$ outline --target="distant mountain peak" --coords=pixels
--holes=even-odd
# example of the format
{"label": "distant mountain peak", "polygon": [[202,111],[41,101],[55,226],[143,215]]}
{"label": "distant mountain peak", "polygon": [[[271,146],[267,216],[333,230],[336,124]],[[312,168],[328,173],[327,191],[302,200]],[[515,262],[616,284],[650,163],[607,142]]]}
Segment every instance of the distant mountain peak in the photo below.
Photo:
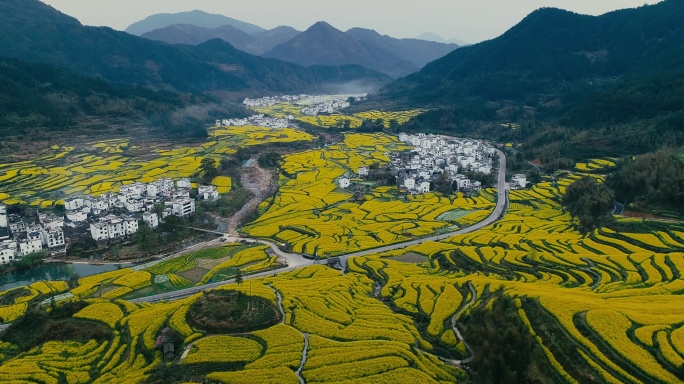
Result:
{"label": "distant mountain peak", "polygon": [[306,31],[317,32],[325,31],[330,32],[342,32],[334,27],[330,24],[324,21],[318,21],[307,29]]}
{"label": "distant mountain peak", "polygon": [[176,24],[187,24],[209,29],[220,27],[226,25],[230,25],[248,34],[251,34],[265,31],[265,29],[253,24],[234,19],[223,15],[209,13],[199,10],[192,10],[192,11],[173,13],[162,13],[149,16],[142,20],[132,24],[124,31],[128,33],[140,36],[148,32],[164,28]]}
{"label": "distant mountain peak", "polygon": [[429,33],[424,33],[415,38],[421,40],[441,43],[448,44],[456,44],[460,46],[469,45],[467,42],[457,39],[446,39],[441,36],[434,33]]}

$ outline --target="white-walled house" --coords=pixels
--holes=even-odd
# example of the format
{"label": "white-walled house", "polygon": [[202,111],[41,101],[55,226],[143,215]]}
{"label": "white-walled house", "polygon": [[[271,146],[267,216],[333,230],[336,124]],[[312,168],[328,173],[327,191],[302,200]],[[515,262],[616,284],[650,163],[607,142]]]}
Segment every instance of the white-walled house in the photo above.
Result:
{"label": "white-walled house", "polygon": [[194,200],[190,199],[178,199],[165,202],[165,206],[170,209],[171,214],[181,217],[188,216],[195,212],[195,204]]}
{"label": "white-walled house", "polygon": [[419,183],[417,188],[418,193],[429,193],[430,191],[430,182],[424,181],[423,181]]}
{"label": "white-walled house", "polygon": [[126,233],[126,228],[125,223],[122,219],[118,218],[112,218],[107,222],[107,226],[109,234],[109,238],[112,239],[121,238],[125,237]]}
{"label": "white-walled house", "polygon": [[363,177],[368,176],[369,172],[369,168],[367,167],[361,167],[358,169],[358,173],[359,177]]}
{"label": "white-walled house", "polygon": [[408,190],[412,190],[414,189],[416,184],[416,180],[412,178],[408,178],[404,180],[404,187],[408,189]]}
{"label": "white-walled house", "polygon": [[206,186],[203,185],[198,187],[198,198],[202,199],[203,200],[209,200],[209,201],[218,199],[219,195],[218,191],[216,187],[212,185]]}
{"label": "white-walled house", "polygon": [[176,187],[185,189],[187,188],[191,188],[191,184],[190,179],[186,178],[181,178],[183,179],[179,179],[176,183]]}
{"label": "white-walled house", "polygon": [[126,201],[124,205],[127,211],[132,212],[140,212],[144,211],[145,207],[144,201],[141,199],[128,199],[130,200]]}
{"label": "white-walled house", "polygon": [[526,174],[516,174],[512,177],[511,182],[511,189],[518,189],[525,188],[527,184],[526,178]]}
{"label": "white-walled house", "polygon": [[6,228],[8,227],[8,223],[7,208],[5,205],[0,204],[0,228]]}
{"label": "white-walled house", "polygon": [[128,236],[132,235],[137,232],[139,228],[139,224],[137,219],[128,217],[124,219],[125,228],[125,232]]}
{"label": "white-walled house", "polygon": [[41,232],[43,244],[50,248],[50,249],[54,248],[63,247],[65,243],[64,233],[62,229],[48,230],[43,229]]}
{"label": "white-walled house", "polygon": [[19,252],[20,255],[24,256],[29,254],[42,252],[43,248],[43,244],[40,232],[38,231],[29,231],[31,232],[22,233],[18,240]]}
{"label": "white-walled house", "polygon": [[476,171],[478,171],[488,175],[489,174],[491,174],[492,166],[487,164],[484,164],[480,165]]}
{"label": "white-walled house", "polygon": [[155,183],[150,183],[149,185],[148,183],[146,190],[147,196],[152,196],[152,197],[156,196],[161,192],[159,187],[160,186]]}
{"label": "white-walled house", "polygon": [[124,195],[140,197],[147,192],[147,185],[144,183],[135,183],[133,184],[121,186],[119,192],[119,196]]}
{"label": "white-walled house", "polygon": [[350,186],[351,182],[349,178],[345,177],[341,177],[338,181],[338,184],[339,188],[344,189],[348,188]]}
{"label": "white-walled house", "polygon": [[459,178],[455,180],[459,189],[469,188],[471,185],[471,180],[468,179],[464,177],[463,178]]}
{"label": "white-walled house", "polygon": [[91,223],[90,226],[91,237],[97,241],[104,241],[109,239],[108,225],[104,222],[98,222],[96,223]]}
{"label": "white-walled house", "polygon": [[17,242],[10,240],[7,240],[0,242],[0,264],[7,264],[12,262],[16,260],[17,254]]}
{"label": "white-walled house", "polygon": [[77,210],[81,208],[85,205],[85,201],[83,197],[73,197],[75,198],[70,198],[65,200],[64,202],[64,206],[67,211],[76,210]]}
{"label": "white-walled house", "polygon": [[143,221],[151,228],[157,228],[159,225],[159,219],[157,213],[151,212],[147,212],[143,214]]}
{"label": "white-walled house", "polygon": [[73,222],[83,222],[87,221],[88,215],[84,212],[80,210],[75,210],[77,211],[68,211],[66,214],[67,219]]}

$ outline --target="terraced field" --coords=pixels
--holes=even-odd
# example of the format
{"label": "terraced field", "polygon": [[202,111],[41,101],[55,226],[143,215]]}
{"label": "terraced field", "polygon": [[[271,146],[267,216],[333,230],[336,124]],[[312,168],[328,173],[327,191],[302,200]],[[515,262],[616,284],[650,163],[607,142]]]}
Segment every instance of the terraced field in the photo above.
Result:
{"label": "terraced field", "polygon": [[[684,226],[677,224],[642,225],[641,220],[617,219],[616,224],[584,234],[576,230],[577,222],[558,203],[566,187],[581,175],[571,175],[554,183],[544,182],[529,189],[510,192],[510,205],[504,218],[479,231],[389,252],[349,259],[345,274],[318,264],[219,288],[267,299],[283,313],[282,324],[243,334],[211,335],[187,323],[189,308],[202,294],[176,301],[140,305],[124,299],[233,277],[237,267],[246,272],[266,270],[275,262],[263,246],[233,245],[195,253],[161,263],[139,266],[80,279],[72,290],[63,283],[37,283],[26,288],[0,293],[0,317],[11,322],[23,315],[29,305],[41,302],[50,306],[49,296],[59,294],[58,299],[84,299],[90,304],[74,315],[75,320],[100,322],[110,328],[113,336],[105,342],[49,341],[22,354],[10,343],[0,341],[0,382],[89,383],[145,382],[180,376],[183,382],[201,382],[206,379],[227,383],[300,383],[448,383],[465,381],[470,373],[460,367],[474,360],[488,341],[471,337],[466,330],[473,312],[492,309],[503,296],[513,300],[509,311],[519,317],[522,331],[529,333],[556,383],[679,383],[684,381],[684,310],[680,296],[684,291]],[[388,161],[386,153],[406,149],[391,136],[348,134],[344,143],[286,157],[280,180],[280,192],[261,206],[261,217],[243,230],[250,235],[271,238],[288,243],[294,250],[323,256],[376,247],[478,220],[494,205],[494,193],[486,191],[476,198],[448,197],[430,194],[399,200],[391,187],[363,186],[360,199],[335,187],[336,178],[373,163]],[[180,337],[173,361],[160,366],[163,357],[155,342],[167,327]],[[122,146],[107,145],[109,153]]]}
{"label": "terraced field", "polygon": [[[517,300],[519,312],[529,326],[560,378],[568,382],[681,382],[684,378],[681,371],[683,352],[681,341],[684,312],[678,307],[684,287],[681,277],[684,270],[684,233],[674,227],[652,233],[615,232],[607,228],[583,235],[575,231],[572,219],[551,197],[563,193],[563,186],[554,187],[545,182],[528,191],[511,192],[511,206],[505,219],[481,231],[382,255],[351,259],[349,263],[350,270],[365,274],[382,283],[381,296],[392,300],[395,306],[418,316],[430,316],[429,340],[451,345],[456,343],[448,324],[451,317],[458,324],[459,317],[479,306],[490,305],[491,293],[499,289]],[[393,259],[406,251],[426,255],[426,261],[423,265],[407,264]],[[566,333],[566,339],[559,340],[549,329],[554,327]],[[589,374],[577,366],[590,367]],[[465,299],[475,297],[464,307]],[[477,294],[469,293],[472,286]]]}
{"label": "terraced field", "polygon": [[[48,208],[70,195],[79,194],[99,195],[110,192],[116,192],[123,185],[139,182],[149,182],[162,178],[176,179],[189,177],[196,173],[202,159],[206,157],[218,159],[223,155],[235,153],[236,148],[269,143],[311,141],[313,137],[303,132],[292,129],[274,130],[262,127],[232,127],[225,129],[215,129],[211,131],[209,140],[202,144],[194,147],[171,147],[147,148],[143,151],[135,145],[133,139],[117,139],[90,143],[80,147],[58,146],[52,147],[53,154],[47,155],[34,160],[16,163],[0,164],[0,202],[7,204],[27,204]],[[231,185],[230,179],[221,178],[214,181],[223,193],[230,191]]]}
{"label": "terraced field", "polygon": [[364,120],[373,120],[382,119],[386,128],[390,127],[390,121],[395,120],[398,124],[402,124],[425,111],[417,109],[410,110],[389,112],[373,110],[353,114],[349,115],[342,113],[323,114],[315,116],[306,116],[301,113],[302,106],[288,103],[279,103],[272,106],[264,107],[256,107],[252,109],[259,113],[265,114],[279,118],[286,118],[291,115],[298,121],[314,125],[323,128],[344,128],[347,121],[350,129],[354,129],[359,128]]}
{"label": "terraced field", "polygon": [[378,187],[369,186],[360,198],[355,199],[352,192],[337,188],[336,180],[345,175],[355,175],[359,167],[389,162],[389,153],[409,149],[392,136],[381,134],[347,134],[343,143],[330,146],[323,150],[315,150],[286,156],[280,179],[280,188],[278,194],[260,205],[261,217],[241,230],[248,236],[266,238],[289,244],[294,252],[321,256],[334,255],[379,247],[442,231],[446,231],[481,220],[489,214],[495,205],[495,192],[485,190],[478,196],[467,198],[460,194],[450,197],[433,194],[416,195],[404,198],[399,195],[396,186]]}

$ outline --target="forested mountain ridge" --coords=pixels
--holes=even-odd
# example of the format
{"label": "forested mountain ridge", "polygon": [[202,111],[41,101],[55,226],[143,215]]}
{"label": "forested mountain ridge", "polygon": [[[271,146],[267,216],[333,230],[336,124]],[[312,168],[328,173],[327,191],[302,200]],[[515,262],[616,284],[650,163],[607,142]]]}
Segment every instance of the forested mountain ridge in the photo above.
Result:
{"label": "forested mountain ridge", "polygon": [[[599,16],[588,16],[546,7],[534,12],[498,38],[468,47],[461,48],[429,64],[422,70],[388,85],[381,92],[378,101],[437,108],[418,118],[413,126],[428,125],[439,130],[491,137],[498,140],[521,143],[530,157],[549,161],[560,156],[578,158],[599,155],[618,155],[648,152],[666,144],[676,147],[684,144],[684,84],[682,77],[684,70],[684,1],[666,0],[658,4],[616,11]],[[509,123],[516,128],[505,130]]]}
{"label": "forested mountain ridge", "polygon": [[[108,80],[164,89],[199,92],[206,90],[292,92],[314,90],[326,83],[343,82],[357,80],[386,81],[384,76],[369,70],[363,71],[356,68],[343,67],[323,72],[316,72],[295,64],[256,57],[240,51],[228,44],[205,44],[198,46],[174,46],[149,40],[107,28],[82,26],[76,19],[67,16],[36,0],[0,0],[0,51],[5,56],[31,62],[42,62],[67,68],[83,75],[101,77]],[[335,74],[332,78],[325,77],[329,74]],[[223,52],[213,52],[220,48]],[[224,61],[216,61],[220,56]]]}
{"label": "forested mountain ridge", "polygon": [[429,64],[422,70],[390,85],[386,89],[388,96],[413,102],[436,104],[447,103],[461,97],[482,97],[488,99],[505,99],[520,100],[543,93],[563,92],[575,82],[588,82],[594,79],[611,79],[629,74],[645,74],[682,69],[681,55],[684,51],[684,28],[681,21],[684,16],[684,2],[667,0],[655,5],[616,11],[598,17],[582,15],[554,8],[543,8],[534,12],[501,36],[492,40],[459,49]]}
{"label": "forested mountain ridge", "polygon": [[91,78],[76,74],[70,71],[45,64],[28,63],[8,58],[0,58],[0,137],[22,134],[27,128],[46,127],[51,130],[62,130],[76,124],[78,120],[84,117],[143,119],[150,115],[167,113],[190,104],[203,101],[203,97],[160,90],[154,91],[142,87],[116,84],[100,79]]}

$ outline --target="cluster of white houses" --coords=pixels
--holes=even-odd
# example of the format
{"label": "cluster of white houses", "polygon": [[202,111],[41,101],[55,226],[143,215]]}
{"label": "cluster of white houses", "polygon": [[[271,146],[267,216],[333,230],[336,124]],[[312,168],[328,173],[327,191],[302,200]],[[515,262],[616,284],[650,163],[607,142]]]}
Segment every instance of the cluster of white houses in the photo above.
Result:
{"label": "cluster of white houses", "polygon": [[268,127],[274,129],[286,128],[291,126],[290,121],[294,119],[294,115],[289,115],[287,119],[267,117],[262,114],[258,114],[242,119],[228,119],[216,120],[216,127],[243,126],[253,126]]}
{"label": "cluster of white houses", "polygon": [[[171,215],[185,217],[195,213],[195,200],[190,197],[191,184],[189,179],[181,179],[175,182],[171,179],[160,179],[150,183],[136,183],[122,186],[117,194],[109,193],[97,197],[79,196],[64,200],[65,212],[64,217],[39,214],[37,224],[25,223],[20,216],[8,216],[6,206],[0,204],[0,263],[8,263],[26,255],[47,250],[54,256],[67,253],[64,232],[64,227],[88,229],[91,238],[97,241],[121,240],[136,233],[139,228],[139,221],[143,221],[151,228],[157,228],[161,220]],[[220,195],[215,186],[199,186],[197,198],[201,200],[216,200]],[[156,208],[163,204],[160,218]]]}
{"label": "cluster of white houses", "polygon": [[[242,103],[248,107],[269,107],[279,103],[302,104],[308,104],[301,109],[301,114],[309,116],[315,116],[322,113],[333,113],[350,106],[349,98],[351,98],[357,101],[363,100],[368,94],[361,94],[349,96],[339,97],[332,99],[324,96],[301,94],[299,95],[271,96],[255,99],[246,98]],[[271,124],[277,124],[277,120],[284,120],[285,124],[289,121],[283,119],[267,120],[263,123],[259,124],[254,124],[253,121],[247,124],[242,121],[247,119],[231,119],[229,120],[221,120],[221,125],[217,119],[217,125],[230,126],[245,125],[257,125],[271,127]],[[258,115],[250,118],[249,119],[268,119]],[[290,115],[287,119],[293,120],[294,116]],[[302,102],[305,98],[307,102]]]}
{"label": "cluster of white houses", "polygon": [[66,253],[66,244],[63,231],[64,223],[64,218],[50,215],[38,215],[38,223],[28,224],[16,219],[13,215],[8,215],[6,206],[0,204],[0,264],[7,264],[29,254],[41,252],[46,249],[53,255],[58,255]]}
{"label": "cluster of white houses", "polygon": [[301,114],[309,116],[315,116],[319,114],[324,113],[330,114],[351,106],[347,98],[337,98],[332,100],[325,100],[318,102],[314,102],[311,106],[306,106],[301,109]]}
{"label": "cluster of white houses", "polygon": [[267,107],[272,106],[279,103],[292,103],[310,97],[306,94],[301,94],[299,95],[270,96],[254,99],[247,98],[243,100],[243,104],[248,107]]}
{"label": "cluster of white houses", "polygon": [[[431,188],[431,183],[439,179],[447,179],[455,183],[459,189],[466,191],[480,190],[482,186],[480,182],[472,180],[465,176],[465,171],[473,171],[488,174],[492,173],[492,160],[496,149],[486,142],[481,140],[461,139],[443,136],[422,134],[412,135],[400,133],[399,140],[412,146],[414,150],[390,154],[391,160],[390,169],[396,177],[399,189],[412,194],[429,193]],[[338,185],[343,189],[349,187],[351,180],[345,176],[338,180]],[[369,169],[361,166],[358,170],[358,176],[362,178],[369,175]]]}

